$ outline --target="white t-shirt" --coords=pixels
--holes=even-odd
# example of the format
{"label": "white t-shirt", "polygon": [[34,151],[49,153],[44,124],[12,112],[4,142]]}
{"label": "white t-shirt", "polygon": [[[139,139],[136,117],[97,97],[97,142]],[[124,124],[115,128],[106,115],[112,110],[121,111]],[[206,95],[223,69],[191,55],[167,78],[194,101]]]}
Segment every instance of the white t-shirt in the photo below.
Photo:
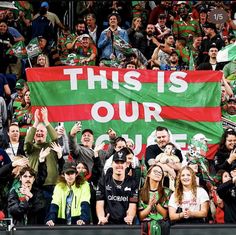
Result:
{"label": "white t-shirt", "polygon": [[187,208],[191,211],[200,211],[201,208],[200,207],[204,202],[209,201],[209,196],[205,189],[201,188],[202,187],[197,187],[197,195],[195,199],[191,191],[187,192],[183,192],[183,196],[182,205],[180,205],[175,202],[175,197],[173,192],[172,195],[171,195],[168,206],[172,207],[176,209],[179,207],[182,207],[183,211],[186,207]]}

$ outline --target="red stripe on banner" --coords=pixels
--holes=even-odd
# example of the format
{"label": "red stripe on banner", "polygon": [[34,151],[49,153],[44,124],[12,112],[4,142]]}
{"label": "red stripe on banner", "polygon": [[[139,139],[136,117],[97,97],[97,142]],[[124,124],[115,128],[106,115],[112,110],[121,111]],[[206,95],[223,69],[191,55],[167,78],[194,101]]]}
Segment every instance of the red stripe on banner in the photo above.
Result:
{"label": "red stripe on banner", "polygon": [[[121,120],[127,122],[127,118],[126,120],[121,119],[121,115],[126,117],[127,114],[128,118],[134,115],[134,120],[133,118],[131,122],[141,119],[149,120],[149,115],[154,120],[154,114],[156,118],[160,117],[164,119],[175,120],[182,120],[196,122],[220,122],[221,118],[220,107],[174,107],[158,106],[162,109],[157,112],[157,108],[151,107],[147,110],[142,104],[137,105],[132,108],[132,104],[127,104],[122,108],[117,104],[111,104],[107,103],[109,108],[105,108],[104,106],[100,106],[93,113],[98,117],[105,118],[103,117],[109,116],[109,120],[103,121],[106,122],[113,120]],[[56,106],[47,106],[49,114],[51,121],[55,122],[64,121],[91,120],[97,120],[92,113],[92,108],[94,111],[97,104],[82,104],[80,105]],[[119,110],[121,109],[121,114],[120,114]],[[36,107],[33,108],[36,109]]]}
{"label": "red stripe on banner", "polygon": [[[91,80],[96,80],[95,84],[100,82],[99,75],[104,74],[103,79],[106,78],[106,80],[112,80],[117,83],[118,82],[124,83],[126,78],[126,83],[129,84],[131,79],[139,81],[142,83],[155,83],[156,85],[166,83],[172,82],[174,84],[179,85],[180,80],[183,80],[189,83],[220,82],[222,77],[222,72],[218,71],[196,71],[178,71],[164,71],[142,70],[132,70],[112,68],[102,68],[94,66],[86,67],[88,66],[57,66],[59,67],[39,68],[29,68],[26,70],[27,78],[27,82],[32,82],[69,81],[73,76],[78,80],[88,80],[88,75]],[[97,77],[92,79],[95,75]]]}

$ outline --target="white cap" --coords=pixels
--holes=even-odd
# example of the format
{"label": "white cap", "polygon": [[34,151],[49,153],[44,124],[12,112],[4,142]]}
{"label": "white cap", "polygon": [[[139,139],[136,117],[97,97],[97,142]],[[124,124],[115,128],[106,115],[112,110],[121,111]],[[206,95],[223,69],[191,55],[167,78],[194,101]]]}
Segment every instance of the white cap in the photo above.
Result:
{"label": "white cap", "polygon": [[186,1],[178,1],[177,4],[178,5],[182,4],[186,4]]}
{"label": "white cap", "polygon": [[81,39],[85,38],[89,38],[91,37],[87,34],[82,34],[81,37]]}
{"label": "white cap", "polygon": [[203,141],[203,140],[208,141],[212,141],[212,139],[205,138],[207,137],[203,134],[201,133],[199,133],[193,136],[193,138],[194,140]]}

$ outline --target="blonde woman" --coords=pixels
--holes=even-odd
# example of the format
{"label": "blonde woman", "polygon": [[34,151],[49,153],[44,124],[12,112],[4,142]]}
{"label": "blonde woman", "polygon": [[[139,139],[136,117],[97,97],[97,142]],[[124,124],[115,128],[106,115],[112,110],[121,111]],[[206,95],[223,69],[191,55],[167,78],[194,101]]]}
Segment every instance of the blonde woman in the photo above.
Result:
{"label": "blonde woman", "polygon": [[171,195],[169,203],[169,214],[171,221],[175,221],[177,223],[204,223],[204,218],[206,218],[208,214],[209,206],[209,196],[207,192],[202,188],[197,186],[195,172],[188,166],[184,166],[179,172],[176,179],[176,185],[174,193]]}
{"label": "blonde woman", "polygon": [[38,55],[37,59],[37,63],[36,67],[49,67],[49,61],[48,56],[44,54],[39,54],[41,55]]}

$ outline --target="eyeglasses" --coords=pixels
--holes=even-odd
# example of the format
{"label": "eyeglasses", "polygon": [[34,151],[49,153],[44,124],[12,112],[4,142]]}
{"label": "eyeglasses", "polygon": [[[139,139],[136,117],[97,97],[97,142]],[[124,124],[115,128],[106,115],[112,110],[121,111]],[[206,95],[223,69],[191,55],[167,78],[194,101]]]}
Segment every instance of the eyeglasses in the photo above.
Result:
{"label": "eyeglasses", "polygon": [[158,170],[154,170],[152,171],[155,175],[156,174],[162,175],[162,171]]}

